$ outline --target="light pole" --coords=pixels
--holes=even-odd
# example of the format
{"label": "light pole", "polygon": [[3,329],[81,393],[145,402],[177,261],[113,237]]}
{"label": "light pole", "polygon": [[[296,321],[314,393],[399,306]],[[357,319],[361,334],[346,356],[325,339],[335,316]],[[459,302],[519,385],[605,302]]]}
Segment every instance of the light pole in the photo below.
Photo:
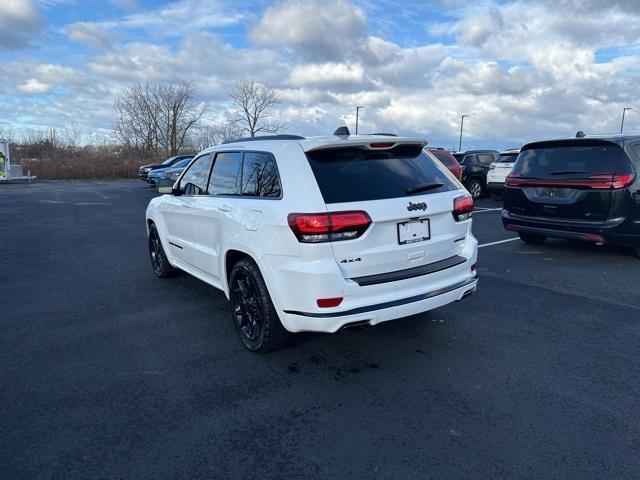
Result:
{"label": "light pole", "polygon": [[622,119],[621,124],[620,133],[623,133],[623,129],[624,125],[625,115],[626,111],[630,110],[634,110],[633,109],[632,107],[624,107],[623,110],[622,115]]}
{"label": "light pole", "polygon": [[356,106],[356,115],[355,132],[356,136],[358,133],[358,128],[359,114],[359,110],[365,108],[362,106]]}
{"label": "light pole", "polygon": [[462,138],[463,132],[464,118],[469,116],[468,114],[465,114],[461,115],[460,137],[459,138],[459,147],[458,151],[461,151]]}

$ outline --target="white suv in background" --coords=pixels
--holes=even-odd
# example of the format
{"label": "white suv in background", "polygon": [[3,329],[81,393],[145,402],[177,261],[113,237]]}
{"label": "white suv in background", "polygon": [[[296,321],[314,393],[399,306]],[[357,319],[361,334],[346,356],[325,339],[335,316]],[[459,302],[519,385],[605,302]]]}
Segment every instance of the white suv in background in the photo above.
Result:
{"label": "white suv in background", "polygon": [[476,290],[477,242],[471,231],[472,198],[447,169],[422,150],[426,142],[421,139],[370,135],[350,136],[344,126],[334,136],[309,138],[287,135],[236,140],[209,148],[197,155],[174,185],[161,180],[157,192],[166,194],[152,199],[146,213],[151,261],[156,276],[167,277],[181,269],[223,291],[231,303],[233,320],[241,340],[248,349],[263,352],[283,347],[291,331],[335,332],[345,326],[378,323],[427,311],[464,298]]}
{"label": "white suv in background", "polygon": [[487,174],[487,189],[491,197],[495,200],[501,200],[505,187],[506,178],[511,171],[520,152],[520,149],[511,149],[500,152],[500,155],[497,160],[490,165]]}

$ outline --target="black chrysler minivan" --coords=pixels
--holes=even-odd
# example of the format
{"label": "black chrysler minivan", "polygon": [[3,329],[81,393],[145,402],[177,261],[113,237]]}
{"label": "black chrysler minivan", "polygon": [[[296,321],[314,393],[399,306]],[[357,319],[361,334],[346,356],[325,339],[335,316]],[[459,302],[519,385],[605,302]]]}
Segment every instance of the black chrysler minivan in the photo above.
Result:
{"label": "black chrysler minivan", "polygon": [[522,148],[511,173],[507,178],[504,198],[503,223],[506,229],[517,232],[522,240],[529,243],[542,243],[548,237],[582,240],[599,244],[611,244],[632,247],[640,259],[640,179],[637,173],[640,168],[640,136],[617,135],[605,136],[582,136],[580,131],[576,138],[529,143]]}

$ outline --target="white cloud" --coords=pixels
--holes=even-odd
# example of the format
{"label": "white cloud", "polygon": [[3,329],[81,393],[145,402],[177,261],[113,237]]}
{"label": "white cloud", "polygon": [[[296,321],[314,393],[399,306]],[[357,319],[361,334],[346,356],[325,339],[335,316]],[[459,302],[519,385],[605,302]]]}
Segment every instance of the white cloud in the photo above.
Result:
{"label": "white cloud", "polygon": [[364,69],[361,65],[355,64],[333,63],[325,63],[321,64],[314,64],[298,65],[293,68],[291,72],[291,80],[294,85],[301,86],[329,86],[355,84],[361,84],[365,78]]}
{"label": "white cloud", "polygon": [[27,46],[33,39],[37,37],[44,22],[38,9],[32,1],[28,0],[2,0],[0,3],[0,51],[21,48]]}
{"label": "white cloud", "polygon": [[17,89],[22,92],[30,94],[39,94],[48,92],[51,88],[51,85],[41,82],[35,78],[31,78],[22,83],[17,86]]}
{"label": "white cloud", "polygon": [[144,11],[127,15],[122,21],[118,22],[118,27],[133,29],[143,29],[152,30],[155,36],[179,37],[193,31],[199,31],[236,24],[245,18],[245,15],[231,8],[226,7],[220,0],[180,0],[154,10]]}
{"label": "white cloud", "polygon": [[[471,2],[448,1],[447,22],[427,25],[408,42],[380,29],[369,15],[385,13],[382,5],[370,10],[371,0],[358,0],[358,6],[345,0],[285,0],[268,6],[261,15],[237,2],[230,8],[215,0],[183,0],[151,10],[140,10],[102,23],[78,22],[64,28],[70,39],[101,50],[87,55],[72,67],[37,61],[24,58],[3,64],[11,76],[0,77],[0,89],[8,100],[8,107],[0,106],[0,117],[28,115],[47,125],[62,125],[76,121],[97,129],[110,127],[113,95],[134,81],[196,81],[200,99],[207,102],[216,121],[227,115],[229,87],[238,77],[251,77],[277,87],[281,100],[279,111],[290,132],[308,135],[330,132],[345,120],[352,127],[355,105],[364,105],[360,120],[363,131],[392,131],[429,136],[431,143],[449,147],[457,135],[460,112],[473,114],[465,123],[465,137],[478,145],[508,147],[537,138],[574,134],[578,128],[590,132],[619,129],[620,107],[639,105],[640,55],[640,8],[621,9],[624,0],[616,0],[606,8],[594,0],[562,0],[549,9],[550,0],[497,2],[490,0]],[[25,103],[26,94],[39,95],[37,105]],[[238,23],[231,46],[227,26]],[[630,115],[627,125],[640,127],[640,120]]]}
{"label": "white cloud", "polygon": [[344,0],[310,0],[306,1],[290,0],[268,7],[250,36],[257,44],[279,48],[290,49],[302,57],[314,59],[339,59],[357,47],[358,43],[365,38],[367,26],[364,11]]}
{"label": "white cloud", "polygon": [[109,31],[100,24],[91,22],[76,22],[66,27],[66,32],[72,41],[89,46],[96,49],[105,49],[109,47],[117,34]]}

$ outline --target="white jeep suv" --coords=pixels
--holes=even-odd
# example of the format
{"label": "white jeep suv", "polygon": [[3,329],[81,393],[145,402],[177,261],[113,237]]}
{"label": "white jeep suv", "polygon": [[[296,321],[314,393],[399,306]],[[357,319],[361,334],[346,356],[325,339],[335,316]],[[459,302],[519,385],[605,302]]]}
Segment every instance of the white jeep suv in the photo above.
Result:
{"label": "white jeep suv", "polygon": [[244,346],[254,351],[266,352],[283,346],[292,331],[333,332],[352,325],[374,324],[427,311],[464,298],[476,290],[477,242],[471,231],[472,198],[450,172],[423,149],[426,142],[421,139],[374,135],[349,136],[345,127],[342,135],[309,138],[287,135],[242,139],[211,147],[197,155],[174,185],[161,180],[157,191],[164,194],[151,200],[146,213],[150,255],[154,273],[163,278],[182,270],[223,291],[231,303],[233,320]]}

